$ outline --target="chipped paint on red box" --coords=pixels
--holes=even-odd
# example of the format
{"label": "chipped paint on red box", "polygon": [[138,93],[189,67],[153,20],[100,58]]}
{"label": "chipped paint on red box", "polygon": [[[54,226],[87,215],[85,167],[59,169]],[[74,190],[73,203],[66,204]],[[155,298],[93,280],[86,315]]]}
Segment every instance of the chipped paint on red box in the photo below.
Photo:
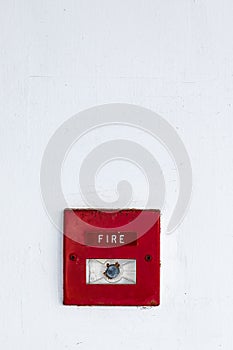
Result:
{"label": "chipped paint on red box", "polygon": [[65,209],[64,214],[64,305],[84,305],[139,306],[155,306],[160,304],[160,211],[153,209],[126,209],[122,210],[92,209]]}

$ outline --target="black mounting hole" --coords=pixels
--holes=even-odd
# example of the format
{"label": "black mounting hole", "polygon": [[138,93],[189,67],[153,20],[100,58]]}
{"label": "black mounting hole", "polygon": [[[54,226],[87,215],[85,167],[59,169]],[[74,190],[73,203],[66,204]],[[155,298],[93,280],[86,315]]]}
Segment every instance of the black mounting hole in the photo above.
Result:
{"label": "black mounting hole", "polygon": [[150,262],[152,260],[152,256],[148,254],[145,256],[145,260],[148,262]]}
{"label": "black mounting hole", "polygon": [[77,257],[75,254],[70,254],[70,259],[71,261],[75,261]]}

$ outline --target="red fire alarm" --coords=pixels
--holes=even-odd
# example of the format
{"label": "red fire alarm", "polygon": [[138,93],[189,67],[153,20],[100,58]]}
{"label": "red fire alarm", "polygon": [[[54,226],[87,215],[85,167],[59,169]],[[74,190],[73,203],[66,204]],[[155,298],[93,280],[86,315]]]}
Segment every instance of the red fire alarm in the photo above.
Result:
{"label": "red fire alarm", "polygon": [[160,212],[156,210],[141,210],[137,209],[115,210],[71,209],[65,209],[64,214],[64,305],[111,305],[122,306],[126,305],[137,306],[152,306],[159,305],[160,297]]}

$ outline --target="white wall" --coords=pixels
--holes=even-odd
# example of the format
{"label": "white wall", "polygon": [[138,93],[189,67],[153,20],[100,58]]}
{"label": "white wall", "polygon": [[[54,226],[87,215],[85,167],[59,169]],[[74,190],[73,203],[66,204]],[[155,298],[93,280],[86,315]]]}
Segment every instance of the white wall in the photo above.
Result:
{"label": "white wall", "polygon": [[[18,349],[137,349],[182,350],[191,349],[232,349],[233,295],[233,260],[232,256],[233,236],[232,207],[233,177],[232,142],[233,122],[232,116],[233,72],[232,19],[233,3],[229,0],[169,0],[133,0],[117,1],[73,0],[67,1],[37,0],[11,1],[1,2],[0,25],[1,88],[0,119],[1,188],[0,295],[0,347],[5,350]],[[150,108],[161,115],[176,128],[190,155],[193,171],[193,192],[191,206],[183,223],[175,233],[167,235],[162,231],[162,276],[161,307],[148,309],[134,308],[88,308],[64,307],[61,302],[62,270],[61,237],[48,219],[41,201],[39,177],[41,159],[47,142],[59,125],[77,112],[94,105],[111,102],[127,102]],[[165,223],[169,216],[164,216]]]}

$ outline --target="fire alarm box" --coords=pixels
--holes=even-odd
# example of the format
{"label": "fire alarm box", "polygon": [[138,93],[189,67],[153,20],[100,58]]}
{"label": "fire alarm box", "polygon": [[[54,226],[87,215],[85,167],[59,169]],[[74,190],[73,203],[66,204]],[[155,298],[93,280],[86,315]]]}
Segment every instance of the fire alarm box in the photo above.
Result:
{"label": "fire alarm box", "polygon": [[160,298],[160,210],[147,210],[133,209],[115,210],[73,209],[65,209],[64,214],[64,305],[80,305],[151,306],[159,305]]}

